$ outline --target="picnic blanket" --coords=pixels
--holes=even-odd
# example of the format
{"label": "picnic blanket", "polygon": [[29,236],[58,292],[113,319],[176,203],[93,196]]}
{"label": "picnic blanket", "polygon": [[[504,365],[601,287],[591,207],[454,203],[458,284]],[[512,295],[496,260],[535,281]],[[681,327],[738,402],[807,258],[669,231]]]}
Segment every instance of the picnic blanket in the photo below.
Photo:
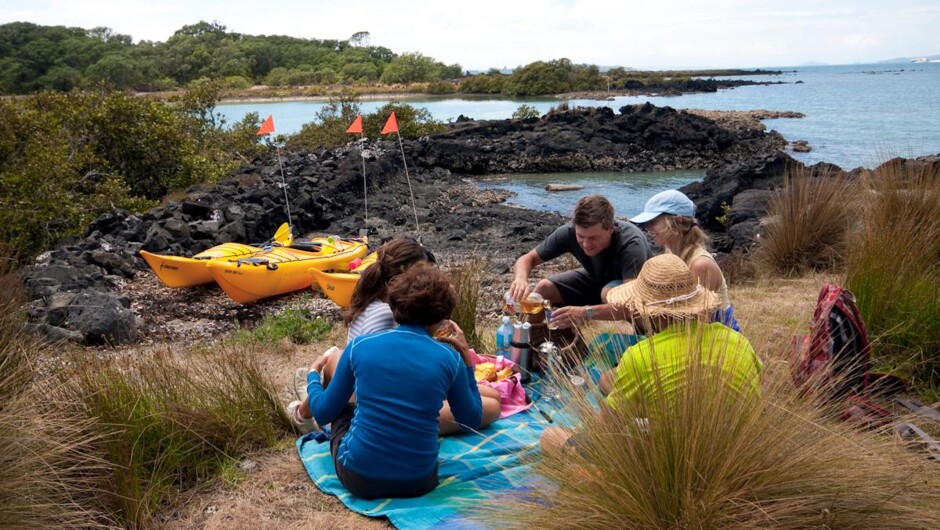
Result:
{"label": "picnic blanket", "polygon": [[534,408],[499,420],[478,433],[469,433],[442,438],[440,449],[439,485],[434,491],[422,497],[407,499],[364,500],[353,496],[342,486],[336,475],[326,436],[321,432],[311,433],[299,438],[296,443],[299,454],[311,479],[323,492],[337,496],[349,509],[367,516],[386,516],[398,529],[407,530],[482,528],[468,516],[476,502],[513,491],[523,493],[536,478],[532,469],[533,456],[537,453],[539,437],[548,421]]}

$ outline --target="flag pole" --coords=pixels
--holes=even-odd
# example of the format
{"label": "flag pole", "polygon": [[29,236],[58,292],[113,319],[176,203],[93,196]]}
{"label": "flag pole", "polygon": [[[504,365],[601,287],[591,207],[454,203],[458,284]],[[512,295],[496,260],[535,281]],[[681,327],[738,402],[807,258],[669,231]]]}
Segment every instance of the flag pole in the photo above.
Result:
{"label": "flag pole", "polygon": [[360,131],[360,155],[362,166],[363,181],[364,197],[364,225],[367,230],[368,228],[368,213],[367,190],[367,185],[366,170],[364,156],[363,152],[364,144],[364,133]]}
{"label": "flag pole", "polygon": [[414,216],[416,228],[416,235],[419,231],[419,227],[416,209],[415,199],[414,197],[411,183],[402,143],[400,132],[396,130],[404,167],[406,175],[406,179],[408,184],[411,201],[413,209]]}
{"label": "flag pole", "polygon": [[285,197],[285,202],[288,218],[288,225],[292,234],[293,234],[292,223],[292,219],[290,207],[289,202],[289,198],[287,190],[287,186],[278,146],[275,140],[274,142],[278,161],[280,170],[281,179]]}
{"label": "flag pole", "polygon": [[[268,140],[275,145],[281,179],[285,197],[285,203],[288,219],[288,225],[290,232],[292,238],[293,232],[292,217],[290,209],[286,180],[284,173],[283,166],[280,154],[279,147],[273,137]],[[261,125],[256,134],[258,136],[266,136],[274,132],[273,115],[269,115],[267,119]]]}

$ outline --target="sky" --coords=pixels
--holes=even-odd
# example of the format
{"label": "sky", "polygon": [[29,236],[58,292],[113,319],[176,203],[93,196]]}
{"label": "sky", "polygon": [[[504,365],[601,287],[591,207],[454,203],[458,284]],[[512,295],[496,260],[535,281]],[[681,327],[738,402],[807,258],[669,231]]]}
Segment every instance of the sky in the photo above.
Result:
{"label": "sky", "polygon": [[0,24],[17,21],[85,28],[106,27],[137,40],[164,41],[183,26],[201,21],[222,23],[228,31],[256,35],[287,35],[304,38],[345,40],[358,31],[370,32],[369,44],[386,47],[397,53],[417,52],[448,64],[458,63],[466,70],[514,67],[540,60],[567,58],[574,62],[645,69],[797,66],[809,63],[842,64],[872,62],[895,58],[940,54],[940,0],[772,0],[644,0],[407,0],[279,0],[275,2],[228,0],[0,0]]}

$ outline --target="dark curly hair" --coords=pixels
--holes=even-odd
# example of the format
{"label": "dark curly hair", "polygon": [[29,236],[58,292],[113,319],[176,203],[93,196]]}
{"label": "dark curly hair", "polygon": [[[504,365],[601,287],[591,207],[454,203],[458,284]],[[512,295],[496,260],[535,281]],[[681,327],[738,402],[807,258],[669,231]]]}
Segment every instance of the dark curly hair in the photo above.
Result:
{"label": "dark curly hair", "polygon": [[344,317],[344,324],[348,326],[357,317],[364,312],[368,305],[376,300],[387,301],[387,286],[390,280],[416,263],[426,262],[435,263],[435,256],[420,243],[410,238],[402,238],[388,241],[377,250],[377,261],[363,272],[353,294],[350,306],[346,310]]}
{"label": "dark curly hair", "polygon": [[449,318],[458,302],[456,291],[446,274],[439,269],[426,263],[421,263],[413,266],[393,279],[388,285],[388,302],[397,323],[404,325],[418,325],[426,327]]}

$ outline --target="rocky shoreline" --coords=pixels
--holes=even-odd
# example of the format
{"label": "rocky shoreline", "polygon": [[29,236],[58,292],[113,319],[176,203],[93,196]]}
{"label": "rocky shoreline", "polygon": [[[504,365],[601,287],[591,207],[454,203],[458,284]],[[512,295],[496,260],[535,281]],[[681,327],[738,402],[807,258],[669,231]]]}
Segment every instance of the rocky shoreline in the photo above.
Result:
{"label": "rocky shoreline", "polygon": [[[442,257],[445,266],[479,258],[485,263],[485,298],[496,300],[515,258],[526,251],[567,219],[557,214],[517,208],[504,204],[509,192],[478,189],[475,176],[493,173],[536,171],[622,171],[626,181],[632,172],[707,167],[707,177],[684,190],[697,202],[699,219],[712,233],[721,252],[746,249],[759,226],[769,191],[780,184],[785,169],[802,165],[780,151],[787,143],[779,134],[748,127],[729,127],[697,114],[647,104],[620,108],[577,109],[525,120],[461,121],[442,134],[403,142],[420,228],[415,230],[406,174],[397,143],[381,141],[347,145],[335,149],[282,154],[295,234],[355,235],[366,225],[373,231],[372,243],[383,237],[415,235]],[[236,171],[215,186],[199,186],[188,190],[183,199],[139,215],[115,210],[96,219],[81,236],[45,253],[23,271],[31,329],[53,340],[67,340],[92,345],[200,339],[215,336],[239,322],[251,322],[304,295],[290,295],[248,306],[235,304],[214,287],[174,290],[161,286],[138,255],[139,250],[188,256],[225,241],[264,242],[287,217],[277,158],[268,158]],[[319,314],[336,319],[338,310],[316,294],[306,302]],[[363,221],[363,178],[360,153],[365,158],[369,217]],[[731,205],[729,222],[717,223],[724,204]],[[818,164],[812,171],[827,169]]]}

